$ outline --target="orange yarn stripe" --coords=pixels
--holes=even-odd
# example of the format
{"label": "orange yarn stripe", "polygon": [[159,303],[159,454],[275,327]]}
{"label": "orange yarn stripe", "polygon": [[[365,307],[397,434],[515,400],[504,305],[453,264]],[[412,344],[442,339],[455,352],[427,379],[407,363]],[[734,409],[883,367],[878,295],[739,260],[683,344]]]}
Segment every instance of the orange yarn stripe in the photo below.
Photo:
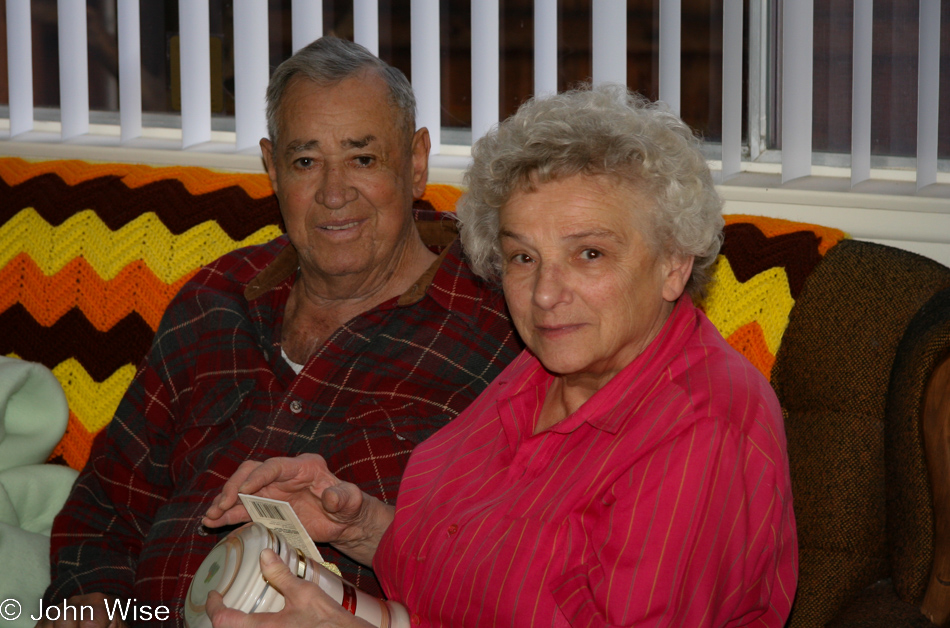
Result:
{"label": "orange yarn stripe", "polygon": [[756,226],[768,238],[793,232],[810,231],[820,238],[819,251],[822,256],[839,241],[848,237],[846,233],[838,229],[807,223],[802,223],[776,218],[737,214],[724,214],[725,224],[730,225],[734,223],[750,223]]}
{"label": "orange yarn stripe", "polygon": [[56,446],[51,455],[51,459],[61,456],[72,469],[81,470],[85,465],[89,457],[91,448],[95,435],[90,433],[70,409],[68,420],[68,425],[64,436]]}
{"label": "orange yarn stripe", "polygon": [[740,327],[726,339],[729,344],[743,355],[770,381],[771,372],[775,362],[775,356],[769,351],[762,328],[756,320]]}
{"label": "orange yarn stripe", "polygon": [[428,184],[422,199],[429,202],[437,210],[445,212],[455,212],[457,202],[463,192],[458,188],[452,185],[440,184]]}
{"label": "orange yarn stripe", "polygon": [[62,270],[52,276],[46,276],[27,253],[20,253],[5,267],[0,270],[0,311],[4,311],[19,301],[42,326],[51,326],[72,308],[78,307],[94,327],[101,331],[107,331],[133,311],[137,312],[153,330],[157,330],[160,319],[169,302],[180,289],[199,269],[192,270],[172,284],[165,284],[140,260],[132,263],[123,268],[114,279],[107,281],[101,279],[91,265],[83,258],[75,258],[65,265]]}
{"label": "orange yarn stripe", "polygon": [[219,172],[195,166],[154,167],[135,164],[107,163],[99,164],[76,160],[61,160],[29,162],[19,158],[0,158],[0,177],[10,186],[18,185],[29,179],[45,174],[56,174],[69,186],[105,176],[118,176],[130,188],[136,188],[159,180],[178,179],[192,195],[202,194],[234,186],[240,187],[252,198],[257,199],[269,196],[273,193],[268,176],[260,173],[235,173]]}

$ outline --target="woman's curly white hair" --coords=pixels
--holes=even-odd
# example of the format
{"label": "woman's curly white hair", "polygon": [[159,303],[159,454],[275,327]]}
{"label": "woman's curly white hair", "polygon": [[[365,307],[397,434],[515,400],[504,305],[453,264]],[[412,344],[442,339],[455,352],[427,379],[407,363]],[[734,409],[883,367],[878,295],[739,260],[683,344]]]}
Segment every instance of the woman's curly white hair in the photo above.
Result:
{"label": "woman's curly white hair", "polygon": [[458,204],[462,243],[472,268],[480,277],[497,282],[502,274],[499,241],[499,211],[516,191],[533,189],[549,181],[568,178],[576,174],[612,176],[656,201],[650,227],[644,235],[659,254],[694,256],[693,272],[685,289],[695,298],[703,297],[722,239],[722,200],[716,192],[708,166],[691,129],[661,103],[654,103],[618,84],[603,84],[527,101],[519,110],[473,145],[473,163],[465,175],[464,184],[468,190]]}

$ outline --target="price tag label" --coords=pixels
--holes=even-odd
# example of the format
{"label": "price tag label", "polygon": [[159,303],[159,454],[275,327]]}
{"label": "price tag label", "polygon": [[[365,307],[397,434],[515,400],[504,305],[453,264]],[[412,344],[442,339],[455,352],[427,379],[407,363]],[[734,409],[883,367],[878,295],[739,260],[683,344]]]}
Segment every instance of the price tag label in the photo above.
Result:
{"label": "price tag label", "polygon": [[292,507],[288,502],[244,494],[238,494],[253,522],[259,523],[272,530],[279,533],[294,547],[298,549],[311,559],[319,563],[325,562],[317,548],[305,529]]}

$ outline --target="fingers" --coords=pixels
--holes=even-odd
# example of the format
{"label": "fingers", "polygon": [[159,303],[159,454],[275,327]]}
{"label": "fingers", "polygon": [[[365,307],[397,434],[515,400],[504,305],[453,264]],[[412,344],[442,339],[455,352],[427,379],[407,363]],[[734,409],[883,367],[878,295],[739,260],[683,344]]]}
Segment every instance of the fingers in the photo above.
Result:
{"label": "fingers", "polygon": [[211,620],[213,628],[244,628],[250,625],[250,617],[243,612],[228,608],[224,604],[222,595],[216,591],[211,591],[208,596],[206,603],[206,612]]}
{"label": "fingers", "polygon": [[250,516],[242,503],[240,503],[227,510],[223,510],[213,504],[202,518],[202,524],[207,527],[213,528],[236,524],[251,521]]}
{"label": "fingers", "polygon": [[266,581],[289,601],[294,599],[295,585],[299,585],[303,581],[296,577],[272,549],[264,549],[260,555],[260,562],[262,575]]}
{"label": "fingers", "polygon": [[363,494],[360,488],[353,483],[343,482],[336,485],[328,487],[323,491],[322,500],[324,510],[341,522],[350,522],[356,520],[360,516],[363,504]]}
{"label": "fingers", "polygon": [[[203,523],[210,527],[215,527],[248,520],[246,510],[243,514],[245,518],[225,522],[221,520],[224,515],[235,506],[242,508],[238,496],[241,486],[245,481],[262,463],[257,461],[244,461],[223,486],[220,494],[214,499],[205,516]],[[229,519],[236,519],[232,515]]]}

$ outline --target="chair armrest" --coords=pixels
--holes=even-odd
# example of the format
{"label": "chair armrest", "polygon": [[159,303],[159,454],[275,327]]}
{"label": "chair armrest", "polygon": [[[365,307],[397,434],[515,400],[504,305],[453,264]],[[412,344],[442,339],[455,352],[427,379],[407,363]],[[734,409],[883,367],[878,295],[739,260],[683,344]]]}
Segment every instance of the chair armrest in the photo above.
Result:
{"label": "chair armrest", "polygon": [[893,628],[899,626],[903,628],[936,628],[921,612],[920,608],[898,598],[890,580],[882,580],[866,588],[852,599],[847,606],[836,615],[834,619],[827,624],[825,628]]}
{"label": "chair armrest", "polygon": [[933,567],[921,608],[924,614],[936,624],[942,626],[950,619],[950,355],[946,355],[939,364],[929,380],[924,400],[922,418],[922,428],[929,474],[931,481],[935,524],[934,553]]}

